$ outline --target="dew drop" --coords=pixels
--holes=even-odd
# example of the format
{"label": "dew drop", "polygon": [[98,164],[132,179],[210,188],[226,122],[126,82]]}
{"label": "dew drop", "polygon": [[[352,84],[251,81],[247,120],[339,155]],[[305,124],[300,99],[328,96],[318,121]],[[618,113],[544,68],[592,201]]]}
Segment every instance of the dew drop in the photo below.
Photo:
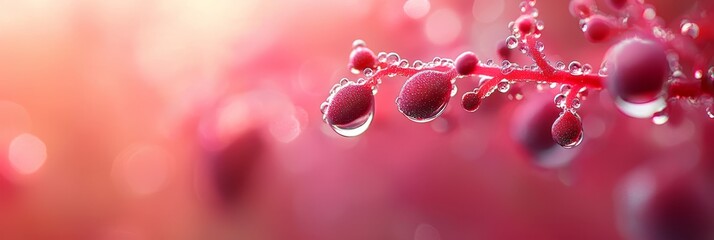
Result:
{"label": "dew drop", "polygon": [[647,19],[648,20],[652,20],[656,17],[656,13],[653,7],[647,7],[643,12],[643,18]]}
{"label": "dew drop", "polygon": [[577,146],[581,143],[583,139],[583,135],[582,122],[580,118],[576,112],[572,111],[563,111],[553,124],[551,131],[552,137],[553,135],[553,140],[564,148],[569,149]]}
{"label": "dew drop", "polygon": [[532,17],[537,18],[539,16],[539,12],[538,9],[534,8],[531,8],[531,9],[530,13]]}
{"label": "dew drop", "polygon": [[392,52],[386,55],[386,57],[385,62],[390,65],[397,63],[400,59],[399,55],[396,53]]}
{"label": "dew drop", "polygon": [[541,91],[545,90],[544,84],[540,83],[537,83],[536,85],[536,89],[539,91]]}
{"label": "dew drop", "polygon": [[424,65],[424,63],[422,62],[423,61],[417,60],[413,62],[413,67],[418,70],[422,69],[422,68]]}
{"label": "dew drop", "polygon": [[366,47],[366,42],[361,39],[357,39],[355,40],[354,40],[352,44],[352,48],[355,49],[361,47]]}
{"label": "dew drop", "polygon": [[662,125],[666,123],[669,119],[669,117],[666,111],[664,110],[653,114],[652,118],[652,122],[657,125]]}
{"label": "dew drop", "polygon": [[373,96],[374,94],[375,96],[378,92],[378,85],[373,85],[371,88]]}
{"label": "dew drop", "polygon": [[697,24],[689,22],[686,22],[681,25],[681,34],[687,36],[691,37],[691,38],[695,39],[698,37],[699,33],[699,27]]}
{"label": "dew drop", "polygon": [[452,84],[452,88],[450,94],[451,97],[455,96],[457,94],[458,90],[457,86],[454,84]]}
{"label": "dew drop", "polygon": [[520,10],[523,14],[524,13],[528,10],[528,4],[524,1],[525,2],[521,2],[519,5]]}
{"label": "dew drop", "polygon": [[509,49],[514,49],[518,46],[518,42],[517,38],[513,36],[510,36],[506,38],[506,44]]}
{"label": "dew drop", "polygon": [[571,90],[571,86],[568,84],[563,84],[562,86],[561,84],[560,92],[564,94],[570,91]]}
{"label": "dew drop", "polygon": [[714,67],[711,67],[709,68],[707,73],[710,80],[714,80]]}
{"label": "dew drop", "polygon": [[494,64],[494,60],[490,59],[489,58],[486,62],[486,66],[492,66]]}
{"label": "dew drop", "polygon": [[561,70],[565,70],[566,65],[564,65],[566,64],[560,61],[559,60],[556,64],[556,69]]}
{"label": "dew drop", "polygon": [[513,31],[517,30],[516,29],[515,27],[515,23],[514,21],[510,21],[507,26],[508,30]]}
{"label": "dew drop", "polygon": [[[342,83],[341,85],[342,81],[341,79],[340,83],[333,85],[333,86],[330,91],[330,95],[331,94],[337,91],[342,85]],[[347,78],[342,79],[344,80]]]}
{"label": "dew drop", "polygon": [[477,93],[476,92],[477,90],[472,91],[474,92],[469,92],[465,93],[462,97],[462,106],[465,110],[469,112],[473,112],[477,110],[479,107],[481,103],[481,98],[479,98]]}
{"label": "dew drop", "polygon": [[441,58],[437,57],[435,57],[432,61],[433,64],[435,65],[439,65],[441,62]]}
{"label": "dew drop", "polygon": [[386,75],[389,77],[394,77],[398,74],[397,73],[391,72]]}
{"label": "dew drop", "polygon": [[608,73],[608,71],[607,67],[603,67],[598,71],[598,75],[601,77],[606,77]]}
{"label": "dew drop", "polygon": [[371,123],[373,119],[374,113],[374,106],[373,103],[370,112],[362,118],[358,119],[351,123],[342,125],[336,125],[330,124],[330,127],[337,133],[345,137],[352,137],[360,135],[366,131]]}
{"label": "dew drop", "polygon": [[592,66],[588,64],[584,64],[581,69],[583,74],[588,74],[592,72]]}
{"label": "dew drop", "polygon": [[510,88],[510,83],[506,80],[501,80],[497,85],[497,90],[502,93],[507,93]]}
{"label": "dew drop", "polygon": [[694,77],[699,80],[702,79],[703,75],[703,71],[701,70],[696,70],[694,73]]}
{"label": "dew drop", "polygon": [[654,113],[661,111],[666,107],[666,101],[664,97],[660,97],[650,102],[644,103],[631,103],[624,100],[618,97],[615,101],[616,106],[624,113],[630,117],[641,118],[651,118]]}
{"label": "dew drop", "polygon": [[707,107],[706,110],[707,114],[709,118],[714,119],[714,109],[711,107]]}
{"label": "dew drop", "polygon": [[554,102],[556,105],[556,107],[561,108],[561,109],[565,107],[565,103],[566,97],[564,94],[557,94],[554,98]]}
{"label": "dew drop", "polygon": [[538,41],[535,46],[536,50],[540,52],[544,51],[544,44],[542,42]]}
{"label": "dew drop", "polygon": [[408,68],[409,64],[409,63],[406,59],[402,59],[402,61],[401,59],[398,65],[401,68]]}
{"label": "dew drop", "polygon": [[582,32],[587,32],[587,20],[583,19],[582,18],[579,22],[580,30],[581,28]]}
{"label": "dew drop", "polygon": [[581,105],[581,102],[579,98],[574,98],[572,101],[572,107],[575,109],[579,109]]}
{"label": "dew drop", "polygon": [[[371,68],[365,68],[363,72],[366,77],[368,77],[368,78],[373,76],[374,72]],[[343,85],[345,84],[340,83]]]}
{"label": "dew drop", "polygon": [[581,75],[582,73],[582,66],[580,62],[576,61],[572,61],[568,66],[568,70],[569,70],[571,74],[576,75]]}
{"label": "dew drop", "polygon": [[327,110],[329,107],[329,103],[327,102],[323,102],[320,106],[320,110],[322,114],[325,114]]}
{"label": "dew drop", "polygon": [[558,84],[555,82],[551,83],[550,82],[549,87],[552,89],[556,88]]}
{"label": "dew drop", "polygon": [[377,57],[377,61],[380,62],[386,62],[387,57],[387,53],[385,52],[381,52],[379,53],[378,53]]}
{"label": "dew drop", "polygon": [[542,31],[544,28],[544,22],[542,20],[538,20],[537,22],[536,20],[536,28],[538,31]]}

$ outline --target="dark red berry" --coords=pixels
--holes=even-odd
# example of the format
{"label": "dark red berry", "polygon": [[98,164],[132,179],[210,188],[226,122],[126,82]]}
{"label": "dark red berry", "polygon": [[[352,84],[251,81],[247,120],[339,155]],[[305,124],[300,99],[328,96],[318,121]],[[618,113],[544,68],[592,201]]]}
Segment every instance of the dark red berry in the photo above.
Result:
{"label": "dark red berry", "polygon": [[427,122],[432,120],[442,113],[446,106],[450,98],[453,87],[451,80],[446,73],[431,70],[417,73],[408,79],[402,88],[397,99],[397,103],[399,111],[412,120],[418,122]]}
{"label": "dark red berry", "polygon": [[534,32],[536,28],[536,25],[535,20],[532,16],[523,14],[519,17],[515,22],[517,29],[523,34],[530,34]]}
{"label": "dark red berry", "polygon": [[466,92],[462,97],[462,107],[467,111],[472,112],[476,111],[479,107],[481,103],[481,99],[476,92]]}
{"label": "dark red berry", "polygon": [[584,32],[587,39],[592,42],[600,42],[607,39],[610,35],[612,30],[612,25],[609,20],[604,17],[600,15],[596,15],[589,18],[586,23],[586,27]]}
{"label": "dark red berry", "polygon": [[206,164],[208,172],[206,173],[211,186],[219,200],[223,203],[233,203],[241,200],[241,196],[245,194],[249,189],[253,175],[262,158],[265,158],[265,143],[259,131],[255,130],[251,130],[241,134],[231,141],[227,146],[217,150],[208,152]]}
{"label": "dark red berry", "polygon": [[360,72],[367,68],[375,68],[376,62],[376,57],[374,53],[370,49],[366,47],[357,47],[352,50],[350,55],[349,62],[349,67],[352,69]]}
{"label": "dark red berry", "polygon": [[331,125],[342,126],[342,128],[348,127],[353,124],[359,124],[360,120],[372,113],[374,102],[374,96],[371,87],[367,84],[361,84],[350,82],[336,90],[336,91],[329,101],[329,106],[325,114],[327,123]]}
{"label": "dark red berry", "polygon": [[686,162],[679,159],[648,165],[629,174],[618,191],[617,202],[618,212],[624,233],[633,239],[664,240],[707,240],[714,239],[714,196],[712,192],[713,187],[711,179],[706,178],[702,172],[692,168]]}
{"label": "dark red berry", "polygon": [[470,52],[465,52],[459,55],[456,59],[455,67],[456,67],[457,72],[461,75],[468,75],[473,73],[477,67],[478,61],[479,61],[477,57],[474,53],[469,51]]}
{"label": "dark red berry", "polygon": [[649,40],[645,40],[637,38],[630,38],[622,41],[611,47],[606,56],[608,71],[608,76],[606,80],[606,86],[613,96],[618,97],[628,102],[635,103],[644,103],[649,102],[659,97],[670,72],[669,66],[664,49],[660,44]]}
{"label": "dark red berry", "polygon": [[583,135],[582,123],[580,118],[577,114],[570,111],[566,110],[556,119],[552,126],[551,133],[554,141],[563,147],[570,148],[576,146],[581,142]]}
{"label": "dark red berry", "polygon": [[560,109],[555,106],[551,97],[544,94],[539,94],[533,96],[516,108],[513,115],[519,117],[513,117],[511,127],[511,135],[521,149],[523,149],[528,159],[536,166],[544,168],[556,168],[561,167],[569,163],[577,153],[577,149],[564,149],[553,141],[551,130],[553,123],[558,117],[560,113]]}
{"label": "dark red berry", "polygon": [[505,41],[498,41],[497,50],[498,55],[502,60],[506,60],[510,59],[512,50],[508,48],[508,47]]}
{"label": "dark red berry", "polygon": [[594,4],[592,0],[571,0],[569,4],[569,10],[571,15],[575,17],[589,17],[592,13],[592,8]]}

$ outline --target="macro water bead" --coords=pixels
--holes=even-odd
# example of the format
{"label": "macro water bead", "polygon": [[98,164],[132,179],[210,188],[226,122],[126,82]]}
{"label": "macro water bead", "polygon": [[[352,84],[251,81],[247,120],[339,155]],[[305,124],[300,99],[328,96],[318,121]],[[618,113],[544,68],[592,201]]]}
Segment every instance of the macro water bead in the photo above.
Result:
{"label": "macro water bead", "polygon": [[571,111],[565,111],[555,121],[552,126],[551,133],[554,141],[560,145],[566,148],[571,148],[576,146],[582,141],[583,135],[582,123],[580,117],[575,113]]}
{"label": "macro water bead", "polygon": [[418,122],[427,122],[432,120],[439,116],[445,108],[451,96],[451,93],[454,87],[447,73],[430,70],[417,73],[408,79],[402,88],[396,101],[400,112],[413,121]]}
{"label": "macro water bead", "polygon": [[653,101],[661,95],[663,87],[670,73],[669,65],[664,49],[660,44],[653,41],[636,38],[630,38],[622,41],[611,47],[606,56],[608,75],[605,83],[608,90],[616,97],[628,102],[635,103],[645,103]]}
{"label": "macro water bead", "polygon": [[364,132],[372,120],[374,108],[374,98],[373,91],[370,85],[365,83],[359,83],[349,82],[338,88],[329,98],[327,103],[327,108],[324,113],[325,121],[339,134],[345,136],[356,136]]}

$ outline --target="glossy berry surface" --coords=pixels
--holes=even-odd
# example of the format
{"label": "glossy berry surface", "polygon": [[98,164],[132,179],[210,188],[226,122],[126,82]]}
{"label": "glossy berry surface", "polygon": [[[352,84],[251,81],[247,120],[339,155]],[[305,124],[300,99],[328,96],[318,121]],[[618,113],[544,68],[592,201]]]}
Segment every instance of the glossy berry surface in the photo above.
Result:
{"label": "glossy berry surface", "polygon": [[448,75],[442,72],[434,71],[423,71],[413,76],[406,81],[400,92],[396,101],[399,111],[404,114],[408,118],[418,122],[428,122],[439,116],[445,108],[451,96],[453,85]]}
{"label": "glossy berry surface", "polygon": [[355,71],[360,72],[368,68],[374,68],[376,61],[376,57],[374,53],[368,47],[358,46],[351,51],[349,58],[349,67]]}
{"label": "glossy berry surface", "polygon": [[461,54],[456,58],[455,67],[457,72],[461,75],[468,75],[473,73],[478,66],[479,61],[476,55],[472,52],[465,52]]}
{"label": "glossy berry surface", "polygon": [[600,42],[605,40],[609,38],[613,27],[611,23],[606,19],[599,15],[595,15],[597,16],[590,17],[587,21],[584,32],[587,39],[592,42]]}
{"label": "glossy berry surface", "polygon": [[665,52],[661,45],[653,41],[637,38],[630,38],[622,41],[611,47],[607,54],[608,74],[606,85],[614,96],[629,102],[638,103],[648,102],[653,100],[662,94],[664,84],[670,73],[669,66]]}
{"label": "glossy berry surface", "polygon": [[577,114],[570,111],[565,111],[556,119],[552,126],[551,133],[554,141],[560,145],[566,148],[570,148],[577,145],[581,140],[582,142],[583,134],[582,122],[580,118]]}
{"label": "glossy berry surface", "polygon": [[374,106],[374,97],[373,92],[370,86],[363,83],[362,84],[349,82],[344,85],[337,88],[336,91],[329,101],[326,111],[324,115],[326,122],[335,128],[347,130],[358,128],[370,122]]}

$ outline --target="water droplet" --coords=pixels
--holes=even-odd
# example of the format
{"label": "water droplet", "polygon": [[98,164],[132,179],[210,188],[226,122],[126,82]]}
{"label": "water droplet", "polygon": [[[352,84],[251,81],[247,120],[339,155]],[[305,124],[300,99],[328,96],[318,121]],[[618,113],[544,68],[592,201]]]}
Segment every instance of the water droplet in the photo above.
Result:
{"label": "water droplet", "polygon": [[660,97],[650,102],[644,103],[634,103],[628,102],[620,98],[615,99],[615,104],[622,112],[631,117],[640,118],[651,118],[654,113],[661,111],[666,107],[666,101],[664,97]]}
{"label": "water droplet", "polygon": [[443,59],[440,61],[440,65],[443,66],[447,66],[452,65],[452,61],[448,59]]}
{"label": "water droplet", "polygon": [[581,28],[582,32],[587,32],[587,20],[585,19],[581,19],[579,22],[580,30]]}
{"label": "water droplet", "polygon": [[355,40],[354,40],[352,44],[352,48],[355,49],[361,47],[366,47],[366,42],[361,39],[357,39]]}
{"label": "water droplet", "polygon": [[379,52],[377,56],[377,60],[380,62],[386,62],[387,57],[387,53],[383,52]]}
{"label": "water droplet", "polygon": [[550,82],[549,87],[552,89],[556,88],[558,84],[555,82],[551,83]]}
{"label": "water droplet", "polygon": [[440,64],[441,60],[442,59],[438,57],[434,57],[434,59],[432,61],[433,64],[436,65]]}
{"label": "water droplet", "polygon": [[542,31],[544,28],[544,22],[542,20],[538,20],[537,22],[536,20],[536,28],[538,31]]}
{"label": "water droplet", "polygon": [[374,113],[374,104],[372,104],[370,112],[363,117],[352,122],[347,124],[340,125],[336,125],[330,124],[330,127],[337,133],[345,137],[352,137],[357,136],[363,133],[367,130],[373,119]]}
{"label": "water droplet", "polygon": [[643,18],[644,18],[648,20],[652,20],[656,17],[656,13],[653,7],[647,7],[643,12]]}
{"label": "water droplet", "polygon": [[328,102],[324,102],[320,105],[320,109],[321,113],[325,114],[326,113],[328,108],[329,108],[329,104]]}
{"label": "water droplet", "polygon": [[573,108],[575,109],[579,109],[581,105],[581,102],[579,98],[574,98],[571,103]]}
{"label": "water droplet", "polygon": [[697,24],[689,22],[686,22],[681,25],[681,34],[687,36],[691,37],[691,38],[695,39],[698,37],[699,33],[699,27]]}
{"label": "water droplet", "polygon": [[521,2],[519,5],[520,10],[523,14],[524,13],[528,10],[528,4],[525,2]]}
{"label": "water droplet", "polygon": [[580,62],[576,61],[572,61],[568,66],[568,69],[572,75],[582,75],[582,66]]}
{"label": "water droplet", "polygon": [[535,47],[537,51],[542,52],[544,49],[544,44],[542,42],[538,41],[538,43],[537,41]]}
{"label": "water droplet", "polygon": [[710,105],[710,107],[707,107],[706,110],[708,117],[714,119],[714,107],[713,109]]}
{"label": "water droplet", "polygon": [[607,75],[608,70],[607,67],[603,67],[598,71],[598,75],[602,77],[606,77]]}
{"label": "water droplet", "polygon": [[492,66],[494,64],[494,60],[490,59],[489,58],[486,62],[486,66]]}
{"label": "water droplet", "polygon": [[561,84],[560,92],[564,94],[570,91],[571,90],[571,86],[568,84],[563,84],[562,86]]}
{"label": "water droplet", "polygon": [[558,61],[557,63],[556,61],[556,69],[561,70],[565,70],[566,65],[562,61]]}
{"label": "water droplet", "polygon": [[660,111],[653,114],[652,118],[652,122],[657,125],[662,125],[666,123],[669,119],[669,117],[666,111],[664,110],[662,111]]}
{"label": "water droplet", "polygon": [[536,88],[538,91],[542,91],[546,89],[545,88],[544,84],[540,83],[538,83],[536,84]]}
{"label": "water droplet", "polygon": [[450,94],[451,98],[452,97],[456,95],[458,91],[458,89],[456,84],[452,84],[452,88]]}
{"label": "water droplet", "polygon": [[701,70],[696,70],[694,73],[694,77],[699,80],[701,80],[703,76],[703,71]]}
{"label": "water droplet", "polygon": [[374,85],[370,88],[372,89],[372,94],[375,95],[378,93],[378,85]]}
{"label": "water droplet", "polygon": [[509,49],[515,49],[518,45],[518,40],[517,38],[513,36],[510,36],[506,38],[506,44]]}
{"label": "water droplet", "polygon": [[386,75],[389,77],[394,77],[398,74],[394,72],[390,72]]}
{"label": "water droplet", "polygon": [[374,73],[372,69],[370,68],[365,68],[363,72],[365,76],[369,78],[370,77],[372,77]]}
{"label": "water droplet", "polygon": [[565,107],[565,103],[566,97],[564,94],[557,94],[554,98],[554,102],[558,108],[562,108],[561,109]]}
{"label": "water droplet", "polygon": [[417,60],[413,62],[413,67],[418,70],[422,69],[422,68],[424,65],[424,63],[422,62],[423,61]]}
{"label": "water droplet", "polygon": [[399,55],[396,53],[392,52],[388,54],[387,53],[385,62],[390,65],[398,63],[398,62],[400,59]]}
{"label": "water droplet", "polygon": [[509,84],[508,80],[501,80],[497,85],[497,90],[502,93],[507,93],[510,88],[510,82]]}
{"label": "water droplet", "polygon": [[402,59],[402,61],[401,59],[398,65],[401,68],[408,68],[409,64],[409,63],[406,59]]}

